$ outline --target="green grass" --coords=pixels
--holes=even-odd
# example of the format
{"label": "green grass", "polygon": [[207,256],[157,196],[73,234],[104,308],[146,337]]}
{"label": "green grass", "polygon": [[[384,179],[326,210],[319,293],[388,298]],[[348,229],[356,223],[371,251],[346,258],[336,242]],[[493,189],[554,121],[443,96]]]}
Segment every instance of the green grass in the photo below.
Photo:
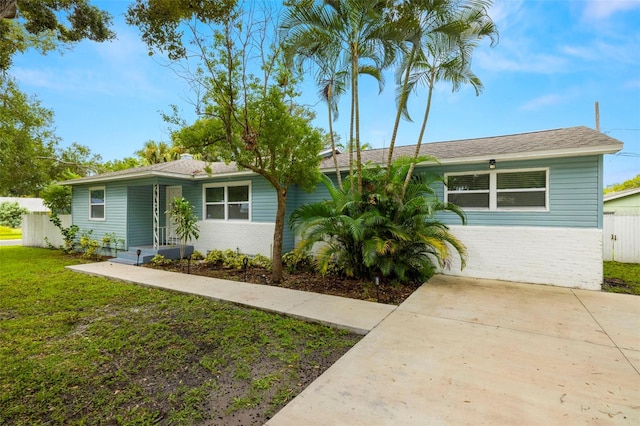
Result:
{"label": "green grass", "polygon": [[616,280],[616,286],[603,286],[603,290],[613,292],[640,295],[640,264],[614,262],[610,261],[604,261],[604,279]]}
{"label": "green grass", "polygon": [[12,228],[4,226],[0,226],[0,240],[8,240],[21,239],[22,237],[22,232],[21,228]]}
{"label": "green grass", "polygon": [[158,422],[174,424],[192,424],[202,422],[224,423],[245,410],[260,410],[264,415],[256,418],[260,425],[301,390],[300,382],[325,359],[336,359],[360,338],[326,327],[259,311],[216,302],[204,298],[138,286],[72,272],[64,269],[64,265],[82,263],[82,259],[68,257],[57,251],[22,247],[0,247],[0,410],[0,424],[152,424]]}

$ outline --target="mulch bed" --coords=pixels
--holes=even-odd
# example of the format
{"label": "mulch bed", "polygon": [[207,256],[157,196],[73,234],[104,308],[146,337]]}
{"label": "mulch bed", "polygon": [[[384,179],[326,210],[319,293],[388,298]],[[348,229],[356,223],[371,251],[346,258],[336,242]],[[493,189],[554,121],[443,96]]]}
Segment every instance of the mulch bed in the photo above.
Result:
{"label": "mulch bed", "polygon": [[[324,276],[304,271],[298,271],[294,273],[284,272],[283,281],[277,284],[271,282],[271,272],[265,269],[257,268],[248,268],[245,276],[244,270],[218,268],[207,265],[201,262],[192,263],[188,272],[197,275],[223,279],[275,286],[292,289],[319,293],[388,304],[398,305],[411,295],[422,284],[406,284],[402,285],[385,282],[383,279],[377,287],[373,282],[344,277]],[[145,266],[169,271],[187,273],[187,266],[183,263],[164,266],[145,265]]]}

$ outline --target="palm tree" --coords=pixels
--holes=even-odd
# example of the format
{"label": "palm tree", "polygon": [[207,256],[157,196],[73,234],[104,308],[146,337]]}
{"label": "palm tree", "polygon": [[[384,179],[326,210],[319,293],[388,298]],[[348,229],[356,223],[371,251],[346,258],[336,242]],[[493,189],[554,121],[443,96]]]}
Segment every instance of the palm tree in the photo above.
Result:
{"label": "palm tree", "polygon": [[[427,87],[428,94],[422,123],[413,158],[418,158],[430,112],[433,93],[436,83],[446,81],[452,84],[452,91],[458,91],[462,84],[471,84],[478,96],[483,88],[481,81],[471,70],[472,53],[482,38],[490,37],[492,47],[497,42],[498,32],[493,22],[488,15],[487,9],[492,2],[484,0],[467,0],[463,2],[412,0],[400,9],[400,20],[404,25],[405,41],[410,47],[401,64],[398,75],[402,75],[402,83],[399,87],[399,99],[398,112],[395,125],[398,125],[400,112],[407,117],[406,103],[409,93],[421,84]],[[403,187],[403,192],[407,190],[415,168],[415,161],[407,173]],[[391,164],[397,128],[394,128],[394,136],[390,145],[388,165]],[[434,4],[439,9],[433,9]]]}
{"label": "palm tree", "polygon": [[295,61],[301,69],[308,63],[314,68],[316,81],[318,85],[319,98],[327,104],[327,109],[329,128],[329,134],[335,171],[337,178],[338,186],[342,189],[342,180],[337,160],[335,135],[333,129],[333,121],[337,120],[339,114],[338,101],[341,95],[345,93],[349,82],[349,75],[348,70],[340,60],[341,52],[326,39],[326,33],[311,30],[306,32],[293,33],[284,48],[286,62],[290,63]]}
{"label": "palm tree", "polygon": [[148,140],[142,149],[135,152],[135,154],[139,156],[145,165],[151,165],[174,160],[179,158],[181,153],[185,150],[181,148],[171,147],[165,142],[157,142],[150,140]]}
{"label": "palm tree", "polygon": [[[350,79],[351,105],[349,152],[350,156],[350,176],[354,177],[353,164],[353,156],[354,150],[356,155],[355,165],[358,191],[362,191],[362,163],[361,156],[358,79],[361,74],[371,75],[378,80],[381,89],[383,84],[382,70],[392,62],[395,53],[394,38],[388,36],[389,29],[384,18],[389,2],[384,0],[326,0],[322,2],[311,0],[304,0],[291,7],[284,17],[281,26],[287,33],[285,40],[294,40],[309,39],[313,36],[319,37],[325,44],[326,48],[336,49],[342,53],[341,62],[347,67]],[[295,47],[299,43],[289,43]]]}
{"label": "palm tree", "polygon": [[380,276],[403,282],[423,282],[435,272],[434,260],[441,267],[447,266],[451,255],[450,246],[458,252],[464,265],[466,254],[465,246],[434,216],[441,211],[455,212],[465,224],[465,215],[457,206],[439,201],[429,181],[419,176],[413,178],[404,195],[400,191],[410,166],[416,162],[433,161],[433,158],[421,157],[416,160],[409,158],[400,158],[392,163],[388,179],[386,169],[377,166],[363,169],[363,193],[353,192],[349,188],[357,183],[349,176],[345,181],[345,189],[336,188],[328,178],[323,181],[330,193],[330,200],[298,207],[291,215],[292,224],[302,237],[296,250],[309,251],[317,243],[322,243],[316,252],[316,261],[319,270],[325,274],[333,262],[345,275],[366,278]]}

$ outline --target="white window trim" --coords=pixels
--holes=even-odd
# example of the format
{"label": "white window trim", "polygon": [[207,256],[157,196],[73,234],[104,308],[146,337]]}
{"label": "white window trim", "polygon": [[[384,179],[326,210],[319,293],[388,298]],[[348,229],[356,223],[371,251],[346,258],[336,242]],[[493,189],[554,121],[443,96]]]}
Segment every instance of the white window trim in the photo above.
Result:
{"label": "white window trim", "polygon": [[[106,215],[107,209],[106,210],[107,199],[106,201],[107,196],[106,187],[104,186],[99,186],[95,187],[89,187],[89,210],[88,215],[90,221],[106,221]],[[91,191],[103,190],[104,196],[104,200],[102,204],[94,203],[92,202]],[[104,214],[102,218],[96,218],[92,217],[92,206],[102,205]]]}
{"label": "white window trim", "polygon": [[[549,211],[549,196],[550,192],[549,181],[549,167],[541,168],[527,168],[473,171],[463,172],[444,173],[444,179],[445,183],[444,188],[444,201],[448,203],[448,193],[487,193],[487,190],[449,191],[446,183],[450,176],[460,176],[478,174],[489,174],[489,208],[463,207],[464,211],[472,211],[485,212],[490,211],[513,212],[545,212]],[[501,173],[535,172],[536,171],[545,171],[545,207],[497,207],[497,175]],[[512,190],[500,190],[500,192],[539,192],[541,189],[514,189]]]}
{"label": "white window trim", "polygon": [[[203,205],[202,217],[204,221],[231,222],[245,223],[252,222],[252,190],[251,181],[234,181],[236,182],[203,184],[202,193],[203,200],[202,207]],[[247,186],[248,188],[248,220],[240,219],[228,219],[228,187]],[[207,213],[206,190],[208,188],[218,188],[223,186],[224,190],[224,219],[207,219]]]}

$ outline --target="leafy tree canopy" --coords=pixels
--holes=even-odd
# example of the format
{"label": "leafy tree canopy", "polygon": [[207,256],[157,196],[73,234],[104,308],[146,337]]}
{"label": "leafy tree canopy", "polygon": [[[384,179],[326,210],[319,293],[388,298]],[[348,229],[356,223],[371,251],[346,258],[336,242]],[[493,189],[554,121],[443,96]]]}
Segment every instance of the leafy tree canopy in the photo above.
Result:
{"label": "leafy tree canopy", "polygon": [[618,184],[609,185],[604,189],[604,193],[618,192],[621,191],[636,188],[640,188],[640,173],[634,177],[628,180]]}
{"label": "leafy tree canopy", "polygon": [[0,195],[13,196],[29,196],[38,195],[41,190],[52,181],[64,179],[67,172],[82,176],[98,172],[101,157],[92,153],[88,147],[75,143],[63,149],[58,148],[59,139],[55,134],[53,126],[53,111],[43,107],[35,97],[31,97],[20,91],[13,79],[0,76]]}
{"label": "leafy tree canopy", "polygon": [[183,1],[139,0],[128,9],[127,21],[139,27],[151,53],[156,52],[166,53],[194,89],[196,111],[203,117],[191,126],[187,126],[173,135],[173,143],[208,159],[219,159],[236,164],[241,169],[248,169],[264,177],[275,190],[277,201],[273,249],[272,281],[279,282],[282,278],[282,249],[287,193],[291,185],[296,184],[308,189],[314,188],[319,179],[319,153],[323,145],[322,134],[310,125],[311,113],[294,102],[296,78],[282,64],[281,46],[276,38],[275,10],[268,10],[267,2],[261,11],[249,4],[247,10],[235,5],[235,1],[213,0],[198,2],[194,5]]}
{"label": "leafy tree canopy", "polygon": [[113,39],[115,35],[110,29],[112,18],[108,13],[90,4],[88,0],[8,0],[0,3],[0,16],[6,19],[0,19],[0,71],[7,71],[12,63],[12,57],[17,53],[21,53],[32,47],[38,49],[44,53],[62,45],[68,45],[86,39],[100,42]]}
{"label": "leafy tree canopy", "polygon": [[2,164],[0,168],[0,194],[10,196],[33,195],[51,180],[49,172],[54,166],[55,147],[58,141],[52,129],[53,117],[52,111],[42,107],[36,99],[28,96],[19,90],[16,84],[12,79],[0,77],[0,160]]}
{"label": "leafy tree canopy", "polygon": [[141,37],[149,49],[149,55],[156,53],[166,53],[170,60],[178,60],[187,56],[187,48],[183,40],[185,31],[179,26],[185,21],[192,20],[207,23],[221,23],[228,13],[235,8],[237,0],[203,0],[199,1],[185,0],[137,0],[128,7],[126,18],[127,23],[138,27],[142,32]]}

